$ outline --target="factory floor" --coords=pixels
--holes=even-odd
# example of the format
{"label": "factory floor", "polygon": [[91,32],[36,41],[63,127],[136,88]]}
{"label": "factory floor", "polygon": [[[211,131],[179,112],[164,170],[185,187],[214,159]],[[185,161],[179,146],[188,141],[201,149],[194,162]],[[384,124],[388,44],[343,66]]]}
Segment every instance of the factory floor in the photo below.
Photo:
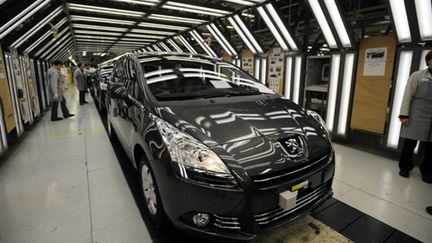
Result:
{"label": "factory floor", "polygon": [[[186,240],[194,242],[204,242],[169,227],[163,230],[154,228],[145,213],[137,174],[118,142],[111,142],[106,134],[105,125],[105,116],[98,113],[91,97],[87,96],[88,104],[79,107],[77,93],[69,89],[66,96],[70,110],[77,116],[58,122],[51,122],[48,111],[17,143],[12,145],[6,157],[0,159],[0,243],[73,242],[81,243],[148,242],[182,242]],[[360,242],[432,242],[432,216],[426,213],[425,207],[432,204],[432,185],[424,183],[417,168],[411,174],[409,179],[398,176],[397,161],[392,160],[335,143],[336,157],[336,172],[333,185],[334,198],[294,225],[287,226],[281,230],[266,233],[257,238],[255,242],[264,242],[281,240],[288,242],[303,239],[312,242],[334,241],[347,242],[351,241]]]}

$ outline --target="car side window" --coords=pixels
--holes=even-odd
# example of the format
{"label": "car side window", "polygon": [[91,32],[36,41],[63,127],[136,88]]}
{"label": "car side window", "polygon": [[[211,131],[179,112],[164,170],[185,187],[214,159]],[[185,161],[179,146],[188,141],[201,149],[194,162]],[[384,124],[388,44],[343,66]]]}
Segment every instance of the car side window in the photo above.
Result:
{"label": "car side window", "polygon": [[138,101],[142,103],[143,103],[144,99],[144,94],[142,89],[137,78],[137,74],[136,69],[133,62],[132,61],[128,61],[126,67],[128,80],[129,80],[127,89],[129,94],[133,97]]}

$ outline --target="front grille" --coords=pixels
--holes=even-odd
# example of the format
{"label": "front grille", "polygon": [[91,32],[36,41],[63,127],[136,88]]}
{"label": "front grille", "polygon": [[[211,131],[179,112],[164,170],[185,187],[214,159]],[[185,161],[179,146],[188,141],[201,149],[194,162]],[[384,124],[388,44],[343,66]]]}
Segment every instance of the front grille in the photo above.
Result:
{"label": "front grille", "polygon": [[240,230],[240,224],[238,218],[234,217],[224,217],[214,214],[213,213],[214,219],[213,225],[218,228],[224,229],[239,230]]}
{"label": "front grille", "polygon": [[288,183],[294,178],[301,178],[302,176],[324,167],[332,161],[332,153],[321,157],[318,159],[313,161],[306,165],[300,165],[296,168],[288,170],[276,172],[268,174],[252,176],[252,179],[259,190],[264,190],[279,187],[283,186],[283,185]]}
{"label": "front grille", "polygon": [[307,194],[298,199],[297,203],[295,208],[289,210],[285,210],[278,206],[279,207],[255,214],[255,219],[258,225],[263,228],[269,227],[273,224],[276,224],[285,220],[288,220],[293,217],[293,215],[301,214],[301,213],[310,209],[308,208],[324,198],[323,197],[330,192],[329,182],[324,184],[314,189]]}

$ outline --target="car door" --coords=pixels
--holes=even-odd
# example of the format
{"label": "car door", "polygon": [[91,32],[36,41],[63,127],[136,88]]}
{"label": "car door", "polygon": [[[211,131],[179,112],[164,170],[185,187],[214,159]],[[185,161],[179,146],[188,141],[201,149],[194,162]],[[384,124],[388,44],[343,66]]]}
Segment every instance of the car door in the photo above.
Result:
{"label": "car door", "polygon": [[[111,123],[115,130],[120,141],[126,149],[127,144],[125,140],[124,120],[126,116],[127,112],[127,108],[125,100],[111,98],[109,111]],[[113,77],[112,81],[115,83],[119,83],[127,86],[127,80],[124,72],[124,68],[125,60],[119,61],[116,65],[114,69]]]}
{"label": "car door", "polygon": [[127,125],[128,129],[127,136],[128,142],[128,146],[131,150],[139,139],[140,135],[140,131],[143,123],[145,109],[144,102],[145,104],[144,92],[138,76],[137,68],[138,68],[133,60],[129,60],[126,66],[127,68],[127,76],[129,80],[128,83],[129,85],[127,89],[129,96],[134,99],[133,104],[129,104],[127,111]]}

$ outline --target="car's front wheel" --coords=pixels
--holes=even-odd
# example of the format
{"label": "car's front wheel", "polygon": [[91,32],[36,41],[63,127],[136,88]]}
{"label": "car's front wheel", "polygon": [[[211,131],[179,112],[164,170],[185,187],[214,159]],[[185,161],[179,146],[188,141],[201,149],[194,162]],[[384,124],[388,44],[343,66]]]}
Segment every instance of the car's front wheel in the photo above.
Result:
{"label": "car's front wheel", "polygon": [[140,175],[142,188],[145,201],[145,207],[147,212],[151,218],[154,224],[159,227],[163,226],[166,221],[166,216],[162,204],[157,184],[154,178],[154,175],[150,166],[143,156],[140,161]]}

